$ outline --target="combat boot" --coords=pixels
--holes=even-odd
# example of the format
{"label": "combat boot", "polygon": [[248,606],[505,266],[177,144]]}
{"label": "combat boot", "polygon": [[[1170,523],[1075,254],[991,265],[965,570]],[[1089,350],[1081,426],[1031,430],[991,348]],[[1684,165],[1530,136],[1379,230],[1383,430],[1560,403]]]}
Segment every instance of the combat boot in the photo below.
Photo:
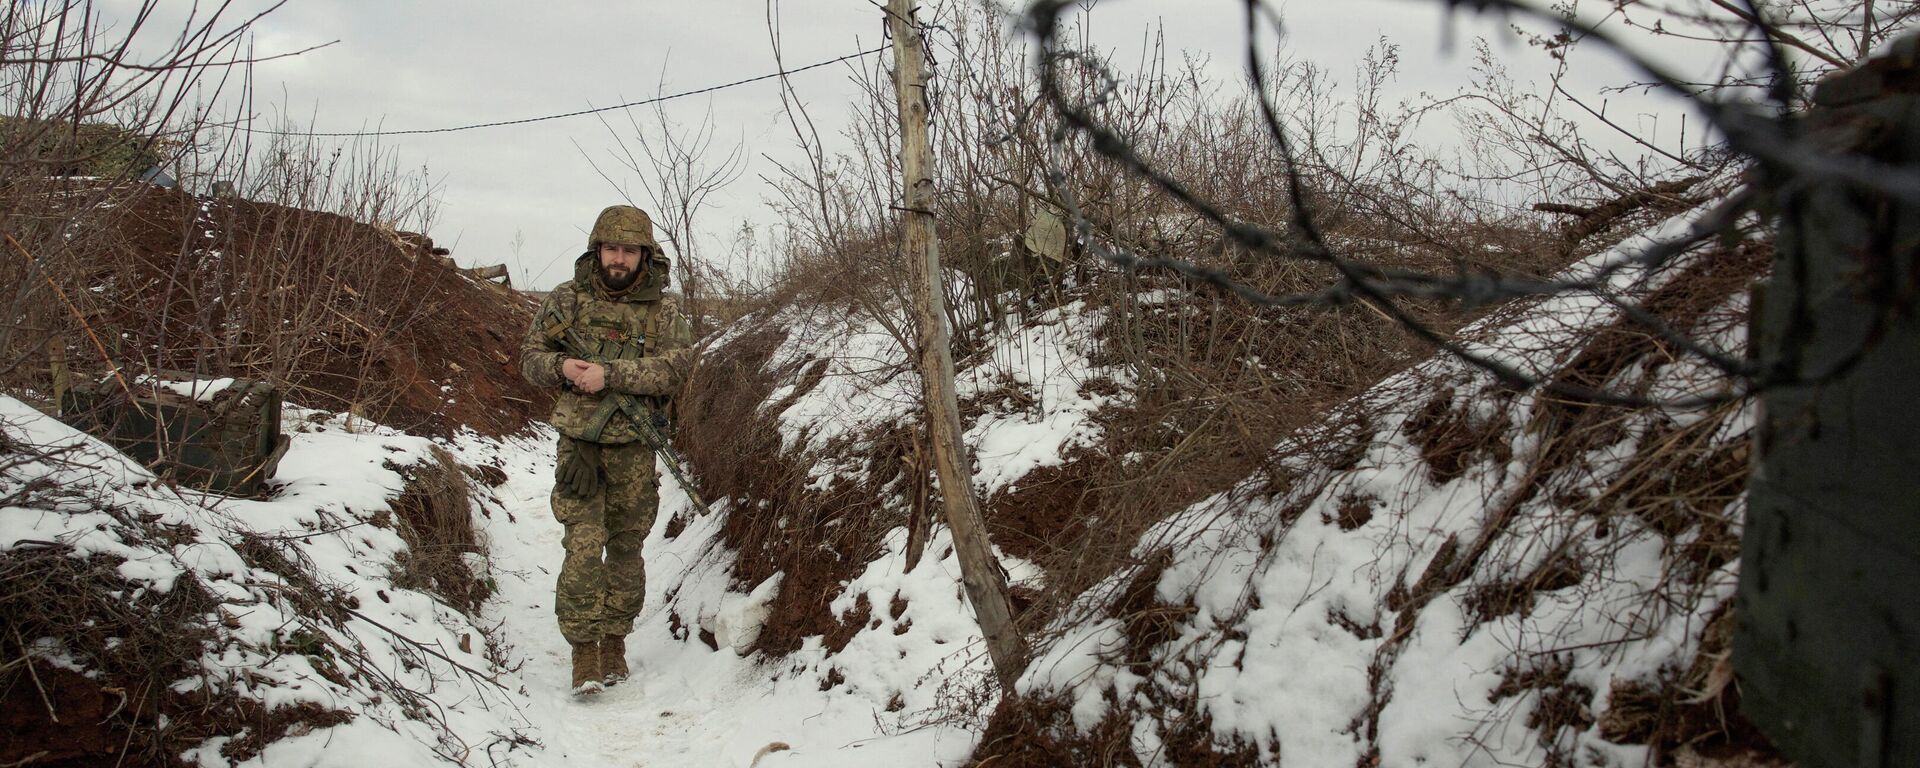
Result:
{"label": "combat boot", "polygon": [[571,692],[578,697],[598,693],[603,689],[602,676],[600,672],[600,643],[585,642],[572,644],[572,683]]}
{"label": "combat boot", "polygon": [[629,676],[629,670],[626,662],[625,635],[607,635],[600,641],[600,668],[605,684],[610,686],[626,680]]}

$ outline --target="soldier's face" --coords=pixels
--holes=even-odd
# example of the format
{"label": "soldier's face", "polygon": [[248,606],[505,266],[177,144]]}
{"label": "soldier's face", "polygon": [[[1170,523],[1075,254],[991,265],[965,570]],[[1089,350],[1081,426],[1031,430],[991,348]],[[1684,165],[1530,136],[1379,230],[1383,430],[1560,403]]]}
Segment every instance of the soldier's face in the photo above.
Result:
{"label": "soldier's face", "polygon": [[639,266],[646,257],[645,249],[639,246],[611,243],[605,243],[600,246],[599,255],[601,270],[609,287],[618,290],[632,284],[639,273]]}

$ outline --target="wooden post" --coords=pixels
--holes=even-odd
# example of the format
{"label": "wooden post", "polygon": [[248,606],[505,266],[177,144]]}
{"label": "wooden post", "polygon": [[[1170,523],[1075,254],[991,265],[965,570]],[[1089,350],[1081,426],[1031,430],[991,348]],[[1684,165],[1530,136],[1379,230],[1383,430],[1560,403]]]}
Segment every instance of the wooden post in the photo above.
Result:
{"label": "wooden post", "polygon": [[1009,694],[1026,661],[1026,644],[1014,626],[1005,575],[992,554],[984,522],[973,495],[970,458],[963,443],[953,379],[933,211],[934,200],[926,119],[923,40],[913,19],[915,0],[888,0],[888,28],[895,51],[894,79],[901,123],[901,156],[905,197],[901,248],[913,271],[920,360],[930,441],[946,515],[960,562],[964,587],[982,630],[1000,684]]}
{"label": "wooden post", "polygon": [[[1920,319],[1913,287],[1920,284],[1920,204],[1888,185],[1786,169],[1766,160],[1754,165],[1780,218],[1773,271],[1752,305],[1757,316],[1753,342],[1762,368],[1812,385],[1774,386],[1759,393],[1753,470],[1748,480],[1732,658],[1740,683],[1740,709],[1796,764],[1810,768],[1920,766],[1920,666],[1913,663],[1920,640],[1920,480],[1920,411],[1913,407],[1916,379],[1920,377]],[[1812,108],[1794,118],[1801,145],[1789,150],[1834,167],[1876,168],[1875,181],[1920,169],[1920,97],[1908,86],[1920,77],[1920,37],[1909,36],[1861,68],[1824,78],[1813,91]]]}

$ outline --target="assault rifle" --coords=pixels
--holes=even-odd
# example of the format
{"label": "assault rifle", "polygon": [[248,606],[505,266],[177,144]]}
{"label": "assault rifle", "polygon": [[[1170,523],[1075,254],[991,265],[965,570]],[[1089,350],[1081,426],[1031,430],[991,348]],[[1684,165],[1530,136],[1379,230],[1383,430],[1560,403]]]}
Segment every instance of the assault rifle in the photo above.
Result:
{"label": "assault rifle", "polygon": [[[684,472],[683,462],[660,429],[666,420],[664,412],[648,413],[633,394],[603,389],[606,398],[636,426],[643,441],[663,462],[702,516],[709,514],[710,510]],[[579,351],[588,348],[574,328],[568,328],[565,333],[566,353],[573,358],[607,367],[610,361],[602,356],[586,354]]]}

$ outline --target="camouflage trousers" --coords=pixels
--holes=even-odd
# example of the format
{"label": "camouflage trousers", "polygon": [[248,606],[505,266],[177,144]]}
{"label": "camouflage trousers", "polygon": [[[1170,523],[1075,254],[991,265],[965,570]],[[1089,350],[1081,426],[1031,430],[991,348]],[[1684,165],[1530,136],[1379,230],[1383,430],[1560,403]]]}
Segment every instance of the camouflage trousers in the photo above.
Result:
{"label": "camouflage trousers", "polygon": [[[562,634],[572,643],[596,641],[607,635],[627,635],[645,600],[645,576],[642,546],[654,523],[658,506],[658,483],[653,452],[641,441],[617,445],[601,445],[606,481],[601,493],[583,499],[557,486],[550,497],[553,514],[565,527],[563,541],[565,556],[557,579],[555,609]],[[556,452],[560,467],[565,465],[575,448],[573,439],[562,436]]]}

